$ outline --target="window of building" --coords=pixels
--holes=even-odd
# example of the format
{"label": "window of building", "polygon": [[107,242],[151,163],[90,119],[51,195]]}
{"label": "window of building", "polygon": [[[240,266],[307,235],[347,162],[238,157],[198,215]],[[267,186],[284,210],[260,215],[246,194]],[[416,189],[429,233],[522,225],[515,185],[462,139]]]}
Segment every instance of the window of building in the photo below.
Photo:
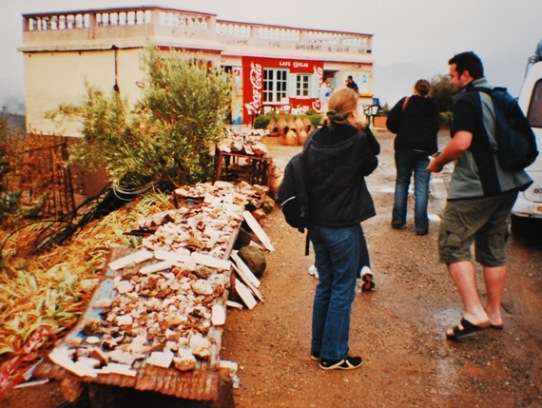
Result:
{"label": "window of building", "polygon": [[299,74],[296,78],[296,96],[301,97],[308,97],[309,93],[310,75],[306,74]]}
{"label": "window of building", "polygon": [[532,127],[542,128],[542,80],[539,80],[535,85],[532,93],[532,97],[530,103],[527,117]]}
{"label": "window of building", "polygon": [[264,71],[264,80],[263,87],[264,85],[263,94],[264,102],[270,103],[274,103],[281,102],[283,98],[287,98],[287,70],[281,69],[269,69],[265,68]]}

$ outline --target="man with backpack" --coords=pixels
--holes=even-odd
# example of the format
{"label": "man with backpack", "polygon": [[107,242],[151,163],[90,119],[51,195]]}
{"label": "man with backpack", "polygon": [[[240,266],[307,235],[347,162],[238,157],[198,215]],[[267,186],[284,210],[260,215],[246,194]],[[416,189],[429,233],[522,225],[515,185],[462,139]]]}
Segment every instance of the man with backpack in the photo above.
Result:
{"label": "man with backpack", "polygon": [[[451,84],[462,91],[455,97],[451,130],[452,139],[438,156],[432,159],[428,166],[429,172],[440,172],[446,163],[457,160],[449,186],[447,204],[443,214],[439,237],[439,258],[445,263],[463,301],[463,317],[457,325],[447,330],[446,335],[449,340],[457,340],[486,328],[502,329],[503,323],[500,309],[507,271],[505,264],[505,243],[508,233],[508,218],[519,191],[524,190],[533,182],[523,169],[536,154],[536,145],[528,124],[514,99],[502,88],[492,88],[484,77],[483,66],[479,57],[473,52],[462,52],[448,61]],[[475,242],[475,259],[482,265],[487,294],[487,301],[484,308],[477,290],[474,264],[471,260],[470,245]],[[516,159],[509,163],[509,158]]]}

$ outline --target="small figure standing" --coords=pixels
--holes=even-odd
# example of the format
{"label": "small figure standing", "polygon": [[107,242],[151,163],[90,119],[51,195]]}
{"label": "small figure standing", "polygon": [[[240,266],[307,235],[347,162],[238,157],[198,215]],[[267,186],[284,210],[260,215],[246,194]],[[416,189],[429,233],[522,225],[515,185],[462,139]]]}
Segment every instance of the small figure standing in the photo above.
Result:
{"label": "small figure standing", "polygon": [[352,76],[353,75],[348,75],[346,82],[346,86],[351,89],[355,91],[357,95],[359,92],[359,88],[357,84],[354,80]]}
{"label": "small figure standing", "polygon": [[395,194],[391,225],[395,229],[403,228],[406,223],[408,192],[411,178],[414,173],[415,191],[415,230],[417,235],[424,235],[428,233],[429,225],[427,209],[428,201],[430,174],[427,168],[429,161],[429,156],[437,152],[437,135],[439,126],[437,105],[429,95],[431,87],[427,80],[421,79],[415,82],[413,95],[401,99],[388,114],[387,127],[390,131],[397,134],[394,142],[396,173]]}
{"label": "small figure standing", "polygon": [[328,109],[328,102],[332,92],[331,85],[331,79],[328,77],[323,80],[323,81],[320,87],[319,94],[320,106],[320,110],[324,115],[327,113]]}

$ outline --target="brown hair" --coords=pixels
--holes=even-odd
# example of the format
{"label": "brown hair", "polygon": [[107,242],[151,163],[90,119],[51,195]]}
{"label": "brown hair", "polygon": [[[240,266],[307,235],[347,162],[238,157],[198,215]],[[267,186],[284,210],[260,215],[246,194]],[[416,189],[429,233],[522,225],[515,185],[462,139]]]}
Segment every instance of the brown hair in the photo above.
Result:
{"label": "brown hair", "polygon": [[417,93],[422,96],[426,96],[430,93],[431,89],[431,85],[430,84],[427,80],[423,79],[420,79],[415,83],[414,88]]}
{"label": "brown hair", "polygon": [[329,111],[326,113],[327,117],[323,121],[323,125],[336,124],[347,124],[349,115],[357,110],[358,96],[356,92],[349,88],[343,88],[333,92],[328,102],[328,107]]}

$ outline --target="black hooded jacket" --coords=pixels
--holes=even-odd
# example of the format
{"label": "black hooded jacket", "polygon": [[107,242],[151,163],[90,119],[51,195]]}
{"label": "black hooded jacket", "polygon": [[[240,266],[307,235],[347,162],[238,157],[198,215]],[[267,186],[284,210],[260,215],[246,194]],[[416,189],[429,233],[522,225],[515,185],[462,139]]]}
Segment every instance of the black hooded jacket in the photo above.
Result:
{"label": "black hooded jacket", "polygon": [[396,151],[404,151],[421,150],[429,154],[433,154],[438,150],[437,141],[437,134],[439,126],[438,111],[435,103],[432,98],[415,95],[409,96],[409,99],[406,107],[403,111],[403,107],[406,97],[402,98],[392,109],[388,114],[387,123],[387,128],[392,132],[397,134],[394,143],[394,147]]}
{"label": "black hooded jacket", "polygon": [[375,215],[374,204],[366,185],[364,177],[370,174],[377,167],[378,161],[376,155],[380,150],[380,146],[370,131],[359,130],[349,125],[329,125],[318,129],[308,141],[304,152],[307,174],[307,187],[309,191],[309,201],[311,224],[326,227],[346,227],[355,225]]}

